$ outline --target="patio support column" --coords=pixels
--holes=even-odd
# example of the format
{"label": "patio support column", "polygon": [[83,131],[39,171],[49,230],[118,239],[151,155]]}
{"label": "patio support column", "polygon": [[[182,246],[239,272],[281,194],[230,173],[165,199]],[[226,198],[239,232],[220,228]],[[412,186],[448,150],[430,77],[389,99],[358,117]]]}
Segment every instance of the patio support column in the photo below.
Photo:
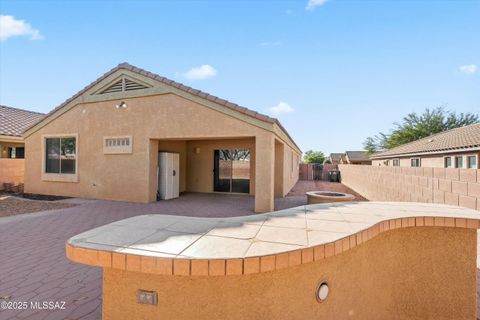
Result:
{"label": "patio support column", "polygon": [[149,139],[148,148],[148,164],[149,162],[148,171],[148,202],[153,202],[157,201],[157,185],[158,175],[157,171],[158,161],[158,140]]}
{"label": "patio support column", "polygon": [[257,135],[255,141],[255,212],[259,213],[266,212],[274,211],[274,183],[275,161],[275,140],[273,134],[269,133],[265,133],[264,135]]}

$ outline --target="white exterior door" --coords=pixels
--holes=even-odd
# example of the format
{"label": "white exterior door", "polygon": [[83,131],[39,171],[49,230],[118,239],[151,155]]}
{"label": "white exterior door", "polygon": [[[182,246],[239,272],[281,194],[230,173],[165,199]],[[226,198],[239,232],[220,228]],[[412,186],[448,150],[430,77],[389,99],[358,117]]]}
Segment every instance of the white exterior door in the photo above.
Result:
{"label": "white exterior door", "polygon": [[166,200],[176,198],[179,196],[179,154],[175,153],[160,152],[158,159],[158,194],[160,199]]}

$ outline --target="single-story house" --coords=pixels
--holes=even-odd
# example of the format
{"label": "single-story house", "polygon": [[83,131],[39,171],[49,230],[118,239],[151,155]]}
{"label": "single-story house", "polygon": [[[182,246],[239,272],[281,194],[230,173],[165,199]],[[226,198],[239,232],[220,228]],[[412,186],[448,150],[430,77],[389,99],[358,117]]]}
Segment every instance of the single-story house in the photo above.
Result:
{"label": "single-story house", "polygon": [[5,185],[16,186],[21,185],[24,181],[24,154],[25,156],[24,140],[22,136],[23,130],[36,122],[44,116],[43,114],[26,110],[0,105],[0,190],[3,190]]}
{"label": "single-story house", "polygon": [[345,164],[364,165],[371,165],[372,161],[369,159],[368,154],[364,151],[346,151],[344,155],[340,160],[340,164]]}
{"label": "single-story house", "polygon": [[341,163],[342,159],[344,159],[345,155],[345,153],[330,153],[330,155],[326,158],[333,164],[337,164]]}
{"label": "single-story house", "polygon": [[274,210],[274,197],[284,197],[298,180],[298,167],[302,152],[278,120],[125,63],[121,63],[53,110],[43,119],[28,129],[24,135],[27,152],[25,168],[25,192],[138,202],[155,202],[159,195],[164,171],[159,162],[159,152],[178,154],[170,160],[179,162],[173,170],[167,171],[178,177],[178,192],[205,192],[242,193],[255,195],[255,212],[266,212]]}
{"label": "single-story house", "polygon": [[44,114],[26,110],[0,105],[0,158],[20,159],[24,159],[24,141],[22,134],[24,130],[44,117]]}
{"label": "single-story house", "polygon": [[432,135],[400,146],[389,150],[373,154],[371,157],[374,166],[426,167],[443,168],[456,168],[479,169],[480,141],[480,124],[473,124],[466,126],[453,129]]}

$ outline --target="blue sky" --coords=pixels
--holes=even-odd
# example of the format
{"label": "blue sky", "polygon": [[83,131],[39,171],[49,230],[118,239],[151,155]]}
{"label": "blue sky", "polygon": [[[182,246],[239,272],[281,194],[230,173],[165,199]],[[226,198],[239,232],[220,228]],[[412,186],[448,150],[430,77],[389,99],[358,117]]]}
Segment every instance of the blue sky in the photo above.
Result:
{"label": "blue sky", "polygon": [[480,112],[480,1],[372,1],[310,0],[283,1],[11,1],[0,0],[1,27],[0,34],[0,103],[43,112],[49,111],[117,64],[124,61],[261,112],[277,117],[291,134],[303,151],[310,149],[332,152],[360,149],[365,138],[380,131],[387,131],[407,113],[439,106],[458,112]]}

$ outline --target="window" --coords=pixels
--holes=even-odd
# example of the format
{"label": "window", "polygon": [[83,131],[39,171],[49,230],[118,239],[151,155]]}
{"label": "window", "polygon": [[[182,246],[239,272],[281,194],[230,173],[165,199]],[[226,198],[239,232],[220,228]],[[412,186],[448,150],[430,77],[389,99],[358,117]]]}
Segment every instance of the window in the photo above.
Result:
{"label": "window", "polygon": [[477,156],[475,155],[471,156],[467,156],[467,168],[472,169],[477,169]]}
{"label": "window", "polygon": [[421,163],[420,158],[412,158],[411,161],[411,167],[420,167],[421,165]]}
{"label": "window", "polygon": [[455,168],[463,168],[463,156],[456,156],[455,159]]}
{"label": "window", "polygon": [[103,146],[104,154],[125,154],[132,153],[132,137],[130,136],[119,136],[115,137],[104,137]]}
{"label": "window", "polygon": [[445,157],[444,160],[444,167],[447,168],[451,168],[452,166],[452,158],[450,157]]}
{"label": "window", "polygon": [[64,174],[76,174],[76,137],[52,137],[45,139],[45,173]]}
{"label": "window", "polygon": [[8,150],[8,158],[17,159],[23,159],[24,157],[24,147],[9,147]]}
{"label": "window", "polygon": [[400,159],[393,159],[392,162],[393,166],[400,166]]}

